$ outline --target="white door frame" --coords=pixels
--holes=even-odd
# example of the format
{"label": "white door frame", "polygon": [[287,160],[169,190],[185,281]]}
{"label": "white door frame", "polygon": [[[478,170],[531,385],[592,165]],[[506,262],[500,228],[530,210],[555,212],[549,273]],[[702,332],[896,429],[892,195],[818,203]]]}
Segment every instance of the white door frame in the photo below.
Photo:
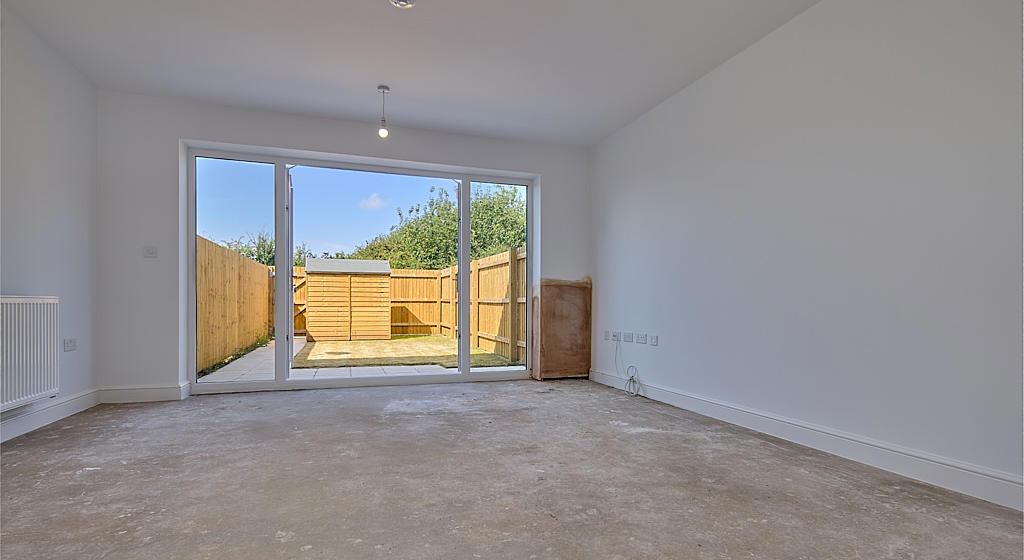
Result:
{"label": "white door frame", "polygon": [[[526,279],[532,279],[536,260],[532,251],[535,174],[497,171],[436,164],[428,164],[332,154],[314,154],[292,150],[219,144],[201,141],[185,141],[187,152],[188,191],[186,244],[188,248],[188,363],[191,394],[392,385],[400,385],[524,379],[529,377],[531,365],[527,351],[525,370],[521,366],[473,372],[470,363],[470,326],[471,305],[458,305],[458,341],[459,357],[457,373],[425,375],[394,375],[370,377],[316,379],[288,379],[291,362],[293,317],[291,265],[293,256],[291,192],[286,165],[293,165],[452,179],[458,182],[459,242],[457,290],[459,302],[470,302],[470,276],[461,272],[470,270],[470,203],[472,182],[523,185],[527,190],[527,240]],[[276,267],[275,280],[275,375],[273,380],[255,381],[197,382],[196,341],[196,191],[195,162],[197,157],[204,157],[273,164],[275,168],[275,242],[275,262],[288,265]],[[527,296],[526,318],[531,316],[531,301]],[[527,342],[533,327],[527,318]]]}

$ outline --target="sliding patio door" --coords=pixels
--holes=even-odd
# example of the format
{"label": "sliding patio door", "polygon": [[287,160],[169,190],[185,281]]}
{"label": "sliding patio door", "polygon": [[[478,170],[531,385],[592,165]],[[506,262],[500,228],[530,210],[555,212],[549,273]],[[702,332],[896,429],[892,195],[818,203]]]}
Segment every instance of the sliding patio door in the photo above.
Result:
{"label": "sliding patio door", "polygon": [[449,178],[367,171],[303,164],[287,165],[293,204],[291,214],[293,237],[293,330],[297,348],[290,379],[320,379],[453,374],[458,372],[458,198],[460,181]]}
{"label": "sliding patio door", "polygon": [[489,379],[498,371],[525,371],[528,353],[528,185],[478,175],[431,173],[415,169],[347,165],[326,161],[190,149],[190,273],[192,380],[202,392],[308,386],[324,387],[369,384],[368,377],[400,376],[404,382],[446,381],[461,373]]}

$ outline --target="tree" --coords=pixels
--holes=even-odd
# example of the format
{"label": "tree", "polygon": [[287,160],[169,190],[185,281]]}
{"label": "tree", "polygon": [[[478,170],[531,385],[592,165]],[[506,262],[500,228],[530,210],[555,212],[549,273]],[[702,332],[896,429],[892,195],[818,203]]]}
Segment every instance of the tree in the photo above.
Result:
{"label": "tree", "polygon": [[[447,189],[432,187],[427,201],[405,209],[397,208],[399,222],[388,231],[367,241],[350,254],[322,252],[323,258],[351,258],[389,261],[392,268],[439,269],[456,265],[458,252],[458,206]],[[504,185],[473,188],[470,213],[472,227],[471,232],[470,257],[474,260],[526,245],[526,201],[520,188]],[[251,259],[269,266],[274,265],[274,238],[265,231],[223,243],[229,248]],[[293,266],[304,266],[306,259],[317,256],[303,243],[295,247]]]}
{"label": "tree", "polygon": [[[275,260],[275,240],[269,233],[262,231],[256,234],[248,234],[233,240],[223,241],[224,246],[252,260],[268,266],[274,266]],[[293,266],[305,266],[305,259],[316,256],[304,242],[295,247],[293,259]]]}
{"label": "tree", "polygon": [[228,248],[252,260],[268,266],[274,266],[275,254],[275,244],[274,237],[265,231],[261,231],[256,234],[248,234],[233,240],[224,241],[224,245]]}
{"label": "tree", "polygon": [[310,250],[304,242],[294,248],[293,261],[293,266],[304,267],[306,263],[306,258],[315,258],[316,255]]}
{"label": "tree", "polygon": [[523,191],[514,187],[501,185],[494,188],[486,188],[478,187],[473,190],[471,206],[471,259],[476,259],[492,255],[525,245],[527,236],[526,213],[526,202],[522,195]]}
{"label": "tree", "polygon": [[349,256],[353,258],[383,260],[388,260],[392,268],[414,268],[437,269],[453,265],[457,254],[457,232],[458,218],[457,205],[446,190],[432,187],[429,199],[424,203],[411,206],[407,210],[397,209],[399,223],[391,228],[388,233],[379,235],[360,246]]}
{"label": "tree", "polygon": [[[457,261],[458,206],[446,189],[431,188],[431,197],[425,203],[412,206],[405,210],[398,209],[399,222],[388,233],[379,235],[356,248],[349,258],[388,260],[393,268],[439,269],[455,265]],[[520,190],[513,186],[499,185],[494,187],[478,187],[473,190],[470,212],[472,225],[470,255],[473,260],[526,245],[526,203]]]}

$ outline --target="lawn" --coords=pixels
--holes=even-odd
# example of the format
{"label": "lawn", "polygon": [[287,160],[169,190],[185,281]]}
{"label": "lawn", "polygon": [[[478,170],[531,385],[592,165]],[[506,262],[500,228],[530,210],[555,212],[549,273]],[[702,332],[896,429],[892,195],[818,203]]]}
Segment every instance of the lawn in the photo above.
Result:
{"label": "lawn", "polygon": [[[441,335],[395,335],[389,340],[341,341],[329,341],[307,342],[294,358],[294,368],[349,367],[383,365],[421,365],[436,364],[446,367],[457,367],[457,346],[455,340]],[[487,367],[512,365],[502,356],[474,347],[471,351],[471,366],[476,367]]]}

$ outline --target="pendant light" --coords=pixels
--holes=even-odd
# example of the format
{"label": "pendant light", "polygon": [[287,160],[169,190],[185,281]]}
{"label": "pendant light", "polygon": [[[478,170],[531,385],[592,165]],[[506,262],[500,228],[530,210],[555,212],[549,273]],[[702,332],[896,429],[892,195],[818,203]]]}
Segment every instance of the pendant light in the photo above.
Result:
{"label": "pendant light", "polygon": [[380,125],[378,131],[378,135],[381,139],[385,139],[390,135],[385,116],[385,96],[391,91],[388,85],[378,85],[377,89],[381,96],[381,116]]}

